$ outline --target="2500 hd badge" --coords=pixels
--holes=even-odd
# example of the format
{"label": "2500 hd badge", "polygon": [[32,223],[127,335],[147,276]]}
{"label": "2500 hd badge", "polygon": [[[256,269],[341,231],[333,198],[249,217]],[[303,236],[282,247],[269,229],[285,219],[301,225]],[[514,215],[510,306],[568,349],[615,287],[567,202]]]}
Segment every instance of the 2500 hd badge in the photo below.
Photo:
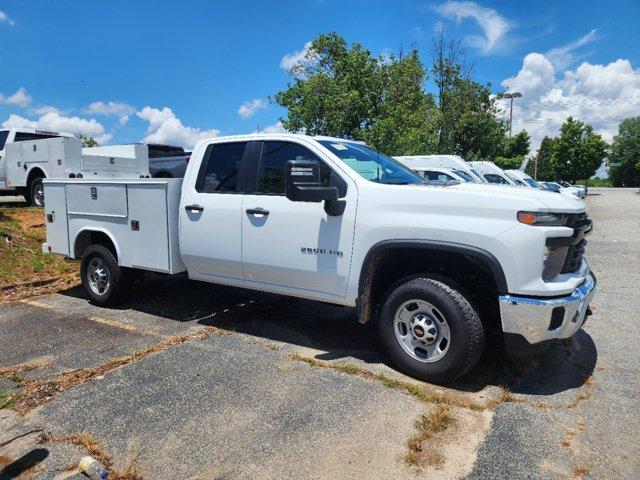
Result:
{"label": "2500 hd badge", "polygon": [[318,255],[331,255],[339,257],[344,256],[342,251],[320,248],[315,248],[301,247],[301,253],[305,254]]}

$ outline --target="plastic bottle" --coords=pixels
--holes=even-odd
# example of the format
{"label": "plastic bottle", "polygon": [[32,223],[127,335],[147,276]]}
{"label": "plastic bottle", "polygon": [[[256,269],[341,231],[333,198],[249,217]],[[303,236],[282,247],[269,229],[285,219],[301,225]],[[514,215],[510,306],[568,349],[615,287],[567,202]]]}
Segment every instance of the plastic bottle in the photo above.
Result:
{"label": "plastic bottle", "polygon": [[78,469],[87,476],[92,479],[106,479],[108,476],[108,472],[104,468],[99,461],[94,458],[90,456],[86,456],[81,459],[79,464]]}

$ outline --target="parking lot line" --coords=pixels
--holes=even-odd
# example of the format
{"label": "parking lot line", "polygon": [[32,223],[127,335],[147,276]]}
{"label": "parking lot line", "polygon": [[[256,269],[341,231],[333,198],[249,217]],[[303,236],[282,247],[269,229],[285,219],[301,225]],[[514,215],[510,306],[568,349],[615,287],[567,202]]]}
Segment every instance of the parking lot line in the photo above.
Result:
{"label": "parking lot line", "polygon": [[170,338],[170,336],[149,328],[137,326],[129,323],[124,322],[110,318],[97,316],[91,316],[87,317],[88,320],[119,328],[125,330],[132,331],[137,333],[149,335],[164,339]]}

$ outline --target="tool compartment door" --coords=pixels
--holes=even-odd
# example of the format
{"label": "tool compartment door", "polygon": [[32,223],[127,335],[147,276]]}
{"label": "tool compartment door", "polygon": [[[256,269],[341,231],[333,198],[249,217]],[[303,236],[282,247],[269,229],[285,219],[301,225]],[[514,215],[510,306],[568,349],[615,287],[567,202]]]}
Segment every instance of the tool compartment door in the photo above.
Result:
{"label": "tool compartment door", "polygon": [[46,202],[44,211],[46,226],[46,241],[51,252],[64,255],[69,255],[68,221],[66,203],[66,186],[62,183],[50,183],[45,180],[44,187]]}
{"label": "tool compartment door", "polygon": [[129,222],[129,238],[128,247],[130,251],[130,263],[132,267],[166,272],[170,271],[170,266],[167,195],[167,185],[163,183],[153,183],[145,184],[128,184]]}

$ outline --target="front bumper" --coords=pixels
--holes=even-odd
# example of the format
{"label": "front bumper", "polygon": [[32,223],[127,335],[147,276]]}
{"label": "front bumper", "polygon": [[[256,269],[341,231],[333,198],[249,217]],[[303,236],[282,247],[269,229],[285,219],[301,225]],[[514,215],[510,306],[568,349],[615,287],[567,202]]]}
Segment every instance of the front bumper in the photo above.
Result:
{"label": "front bumper", "polygon": [[517,334],[525,338],[530,345],[554,339],[561,339],[570,337],[578,331],[584,322],[588,309],[589,303],[595,293],[596,277],[590,272],[585,281],[570,294],[562,297],[546,299],[511,295],[500,295],[499,300],[502,325],[504,334]]}

